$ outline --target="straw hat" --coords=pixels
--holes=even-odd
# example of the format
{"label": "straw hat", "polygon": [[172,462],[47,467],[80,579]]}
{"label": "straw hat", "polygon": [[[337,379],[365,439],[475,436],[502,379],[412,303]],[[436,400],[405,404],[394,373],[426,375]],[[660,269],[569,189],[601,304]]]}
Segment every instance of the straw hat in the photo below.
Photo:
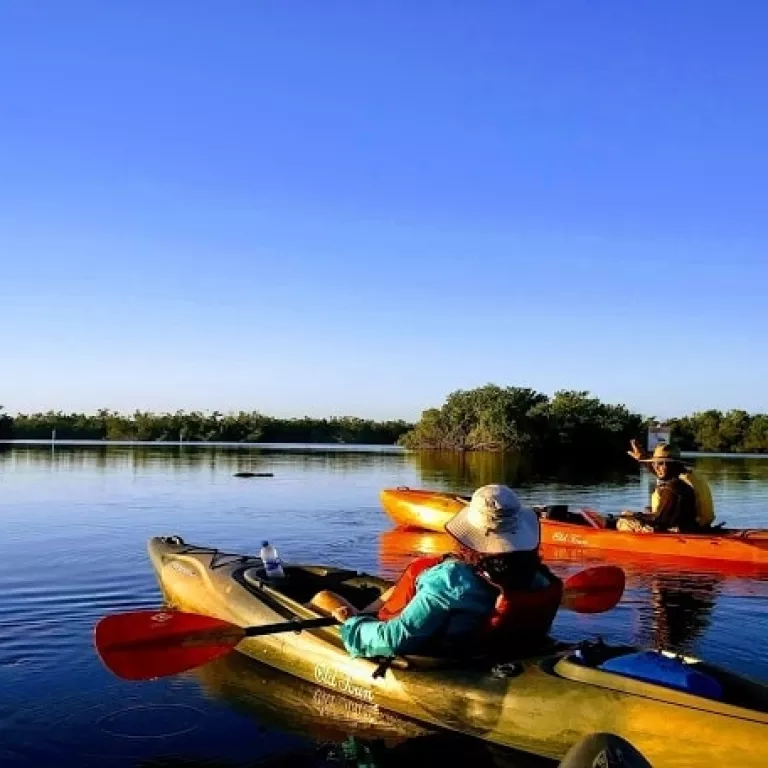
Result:
{"label": "straw hat", "polygon": [[470,503],[445,524],[445,530],[462,544],[479,553],[492,555],[521,551],[532,551],[538,547],[540,538],[538,517],[532,509],[523,507],[516,493],[507,486],[494,484],[481,487],[473,493]]}
{"label": "straw hat", "polygon": [[643,463],[660,463],[664,462],[669,463],[683,463],[680,453],[678,449],[664,442],[660,442],[655,448],[651,457],[639,460]]}

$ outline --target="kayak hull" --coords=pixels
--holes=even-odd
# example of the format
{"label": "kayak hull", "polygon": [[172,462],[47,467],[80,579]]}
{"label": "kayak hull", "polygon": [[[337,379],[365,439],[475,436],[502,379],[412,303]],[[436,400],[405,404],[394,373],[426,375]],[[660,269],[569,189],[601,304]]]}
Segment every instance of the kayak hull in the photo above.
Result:
{"label": "kayak hull", "polygon": [[[541,518],[541,544],[590,551],[608,551],[650,555],[668,558],[686,558],[692,561],[715,561],[744,564],[754,567],[768,568],[768,530],[731,530],[716,534],[630,533],[549,519]],[[403,488],[383,490],[380,495],[382,506],[390,518],[400,527],[444,532],[444,524],[467,503],[467,499],[451,493]]]}
{"label": "kayak hull", "polygon": [[[759,703],[759,710],[713,701],[591,669],[579,669],[562,651],[500,667],[479,660],[461,665],[433,659],[396,659],[384,673],[378,660],[351,659],[343,648],[337,627],[245,638],[237,650],[276,669],[335,692],[431,726],[447,729],[552,759],[561,759],[579,740],[590,734],[607,730],[628,740],[658,768],[677,768],[707,764],[765,765],[761,746],[768,734],[768,694],[762,686],[738,679],[737,684]],[[213,616],[245,627],[317,616],[303,605],[309,591],[299,599],[261,579],[261,562],[257,557],[224,554],[212,548],[189,546],[177,537],[154,537],[148,543],[150,559],[167,602],[178,609]],[[370,575],[331,568],[289,565],[284,568],[291,579],[317,578],[331,589],[383,590],[389,583]]]}

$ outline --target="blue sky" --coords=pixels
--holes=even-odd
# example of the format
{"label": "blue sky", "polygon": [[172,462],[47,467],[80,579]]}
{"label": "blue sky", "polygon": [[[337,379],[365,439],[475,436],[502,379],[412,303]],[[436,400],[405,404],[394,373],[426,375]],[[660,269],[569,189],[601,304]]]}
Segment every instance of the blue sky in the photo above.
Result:
{"label": "blue sky", "polygon": [[257,409],[274,415],[333,414],[413,418],[454,390],[492,382],[553,391],[573,387],[660,417],[713,407],[767,411],[768,101],[766,95],[768,3],[760,2],[485,2],[151,2],[70,2],[57,4],[3,3],[0,13],[0,401],[9,409]]}

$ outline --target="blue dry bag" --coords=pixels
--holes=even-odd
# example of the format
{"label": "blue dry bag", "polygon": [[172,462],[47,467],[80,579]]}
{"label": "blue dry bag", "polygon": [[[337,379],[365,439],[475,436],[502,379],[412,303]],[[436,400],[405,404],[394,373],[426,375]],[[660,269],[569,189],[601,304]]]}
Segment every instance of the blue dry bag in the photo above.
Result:
{"label": "blue dry bag", "polygon": [[661,685],[696,695],[719,700],[723,694],[721,684],[712,677],[699,671],[678,658],[671,658],[654,651],[643,651],[615,657],[598,666],[602,670],[647,682]]}

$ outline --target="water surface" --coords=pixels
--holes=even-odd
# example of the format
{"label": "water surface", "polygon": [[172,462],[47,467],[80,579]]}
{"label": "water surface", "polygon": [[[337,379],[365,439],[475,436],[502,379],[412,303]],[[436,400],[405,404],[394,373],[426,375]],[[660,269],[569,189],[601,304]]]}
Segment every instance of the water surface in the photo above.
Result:
{"label": "water surface", "polygon": [[[412,455],[393,449],[311,447],[267,448],[212,446],[58,446],[0,445],[0,541],[6,545],[0,564],[0,763],[47,765],[263,765],[390,764],[463,754],[477,764],[542,764],[502,750],[489,750],[477,742],[438,734],[280,675],[236,655],[185,675],[143,683],[119,682],[105,670],[92,649],[92,626],[104,614],[159,605],[160,595],[146,558],[146,539],[155,534],[180,534],[188,541],[255,553],[264,537],[274,542],[285,559],[345,565],[394,576],[415,553],[441,550],[441,536],[395,532],[377,502],[380,488],[401,485],[449,489],[463,494],[486,482],[508,482],[530,503],[588,504],[608,512],[646,506],[650,487],[648,475],[622,474],[587,478],[580,472],[536,481],[511,459],[495,456]],[[664,645],[689,651],[768,681],[765,633],[768,602],[768,575],[715,568],[693,572],[686,566],[637,559],[622,563],[628,574],[627,593],[618,608],[598,616],[559,615],[554,634],[566,640],[603,635],[605,639]],[[762,459],[702,458],[697,465],[711,483],[719,517],[730,525],[768,527],[768,461]],[[584,566],[565,550],[549,553],[554,570],[564,574]],[[271,478],[238,479],[232,474],[245,470],[275,473]]]}

